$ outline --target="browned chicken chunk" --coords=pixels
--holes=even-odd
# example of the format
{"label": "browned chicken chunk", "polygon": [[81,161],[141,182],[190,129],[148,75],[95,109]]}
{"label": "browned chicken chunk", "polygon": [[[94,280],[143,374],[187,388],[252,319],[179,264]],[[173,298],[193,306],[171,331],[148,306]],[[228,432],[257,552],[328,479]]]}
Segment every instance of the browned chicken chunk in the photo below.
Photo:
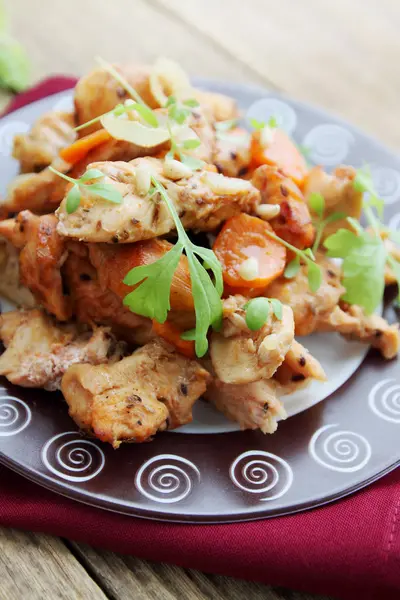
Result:
{"label": "browned chicken chunk", "polygon": [[294,338],[294,326],[292,310],[288,306],[284,306],[281,321],[271,313],[266,323],[259,331],[251,331],[247,326],[245,320],[245,312],[243,308],[247,301],[243,296],[231,296],[223,302],[223,323],[221,331],[211,333],[210,352],[213,368],[218,378],[224,383],[237,384],[243,384],[270,378],[281,364],[290,348]]}
{"label": "browned chicken chunk", "polygon": [[112,365],[93,367],[86,365],[75,365],[68,370],[62,379],[62,391],[70,409],[70,415],[83,430],[91,433],[103,441],[111,443],[116,448],[124,441],[145,442],[161,430],[173,429],[191,421],[193,404],[204,392],[210,376],[208,372],[195,361],[186,358],[173,351],[171,347],[160,341],[155,340],[137,350],[130,356]]}
{"label": "browned chicken chunk", "polygon": [[17,159],[20,163],[21,173],[37,172],[51,164],[62,148],[72,143],[76,138],[74,115],[70,113],[58,112],[51,112],[45,114],[38,119],[27,134],[19,134],[14,137],[13,150],[13,157]]}
{"label": "browned chicken chunk", "polygon": [[91,242],[114,242],[125,243],[148,239],[166,234],[175,228],[173,219],[166,204],[157,193],[151,197],[147,194],[140,196],[136,179],[136,169],[142,166],[154,172],[165,187],[180,216],[184,227],[206,231],[213,230],[224,220],[243,211],[252,212],[259,201],[259,192],[249,182],[238,179],[228,178],[213,172],[201,171],[189,174],[176,180],[163,174],[163,162],[157,159],[139,158],[129,163],[115,162],[95,163],[91,165],[104,173],[104,182],[115,185],[124,198],[120,205],[90,195],[83,198],[78,209],[73,214],[67,214],[65,199],[56,213],[59,219],[58,232],[64,236]]}
{"label": "browned chicken chunk", "polygon": [[0,221],[0,234],[10,241],[15,247],[20,249],[19,262],[21,283],[31,291],[37,302],[62,321],[67,320],[71,315],[71,309],[68,297],[64,296],[63,285],[60,270],[66,257],[66,252],[63,238],[56,232],[57,222],[55,215],[36,216],[29,211],[22,211],[17,218],[4,221]]}
{"label": "browned chicken chunk", "polygon": [[321,268],[323,277],[321,286],[315,294],[309,290],[306,267],[302,267],[297,275],[292,279],[278,278],[266,289],[266,296],[277,298],[283,303],[288,305],[293,309],[296,335],[308,335],[315,331],[336,331],[349,338],[355,339],[370,344],[381,352],[384,357],[388,359],[392,358],[398,353],[400,340],[398,324],[390,325],[381,317],[377,315],[365,315],[361,307],[354,305],[348,305],[340,302],[340,297],[346,292],[341,283],[341,269],[337,264],[318,253],[317,261]]}
{"label": "browned chicken chunk", "polygon": [[19,253],[17,249],[7,240],[0,237],[0,294],[3,295],[18,306],[28,308],[33,308],[36,303],[32,294],[28,288],[22,285],[20,280]]}
{"label": "browned chicken chunk", "polygon": [[52,390],[60,389],[61,378],[67,369],[74,363],[85,363],[98,364],[117,359],[122,355],[123,345],[117,344],[106,328],[99,328],[92,332],[82,332],[74,324],[62,325],[58,324],[52,319],[39,310],[35,309],[30,311],[17,311],[4,314],[0,316],[0,337],[6,349],[0,357],[0,375],[6,376],[9,381],[23,387],[37,387]]}
{"label": "browned chicken chunk", "polygon": [[216,167],[219,173],[231,177],[244,177],[248,174],[251,160],[250,145],[250,136],[247,131],[240,128],[234,128],[226,132],[216,133],[215,147],[212,161]]}

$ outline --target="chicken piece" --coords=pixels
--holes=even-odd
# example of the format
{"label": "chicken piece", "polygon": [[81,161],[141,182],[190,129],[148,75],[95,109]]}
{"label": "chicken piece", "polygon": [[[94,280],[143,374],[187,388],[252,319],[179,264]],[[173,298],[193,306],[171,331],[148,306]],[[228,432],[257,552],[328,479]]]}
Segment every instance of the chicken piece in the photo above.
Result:
{"label": "chicken piece", "polygon": [[312,193],[320,193],[324,197],[325,203],[324,219],[334,213],[339,212],[343,212],[346,216],[342,219],[330,223],[325,227],[323,233],[321,242],[341,228],[351,229],[351,226],[347,220],[347,217],[352,217],[359,220],[361,214],[363,197],[363,193],[354,189],[354,181],[356,174],[356,170],[352,167],[343,165],[336,168],[331,175],[325,172],[321,167],[317,166],[311,169],[306,177],[304,187],[304,196],[307,204]]}
{"label": "chicken piece", "polygon": [[322,284],[316,293],[312,293],[308,287],[307,268],[303,265],[297,275],[291,279],[280,278],[274,281],[266,290],[266,296],[278,299],[292,308],[294,317],[296,334],[301,336],[308,335],[315,331],[336,331],[346,337],[368,343],[379,350],[385,358],[392,358],[397,354],[400,342],[398,324],[390,325],[383,319],[377,315],[366,316],[360,306],[341,304],[340,299],[345,292],[345,288],[341,285],[341,267],[318,252],[317,262],[321,268],[322,276]]}
{"label": "chicken piece", "polygon": [[226,95],[218,93],[194,89],[194,96],[206,112],[211,121],[225,121],[239,118],[240,114],[237,105],[236,100]]}
{"label": "chicken piece", "polygon": [[217,133],[212,161],[219,173],[231,177],[244,177],[248,174],[251,160],[250,147],[250,135],[244,129],[238,128],[234,128],[226,132]]}
{"label": "chicken piece", "polygon": [[238,423],[242,430],[250,429],[252,430],[259,429],[264,433],[275,433],[278,419],[285,419],[287,415],[285,409],[276,394],[277,385],[273,379],[263,380],[245,384],[231,384],[222,382],[218,378],[214,378],[207,388],[205,396],[221,412],[229,419]]}
{"label": "chicken piece", "polygon": [[286,366],[292,373],[291,381],[299,381],[307,379],[313,379],[321,381],[326,381],[326,375],[319,361],[311,355],[309,351],[301,344],[297,340],[293,340],[292,344],[285,357],[284,361],[281,366],[274,375],[276,379],[283,383],[282,378],[279,378],[279,370]]}
{"label": "chicken piece", "polygon": [[0,375],[4,375],[11,383],[25,387],[38,387],[52,391],[60,389],[61,378],[67,369],[74,363],[85,363],[98,364],[119,359],[123,351],[123,345],[118,344],[106,328],[99,328],[92,332],[82,332],[74,324],[62,325],[58,324],[40,310],[34,309],[30,311],[18,311],[6,313],[0,316],[0,337],[6,348],[5,352],[0,356]]}
{"label": "chicken piece", "polygon": [[88,256],[88,248],[82,244],[70,245],[70,251],[63,269],[65,280],[70,293],[72,310],[78,321],[92,326],[96,324],[109,326],[118,339],[123,339],[128,342],[141,345],[146,343],[154,337],[151,320],[140,316],[133,313],[122,304],[122,300],[110,289],[101,285],[95,268],[91,263]]}
{"label": "chicken piece", "polygon": [[101,440],[111,443],[115,449],[124,441],[145,442],[161,430],[174,429],[192,420],[192,405],[204,393],[210,374],[195,361],[187,359],[173,351],[172,347],[156,339],[139,349],[130,356],[113,365],[93,367],[86,365],[75,365],[66,372],[62,381],[62,391],[70,409],[70,414],[80,428],[93,434]]}
{"label": "chicken piece", "polygon": [[243,384],[270,378],[282,363],[293,341],[294,335],[294,326],[292,310],[287,306],[283,307],[282,319],[278,320],[271,312],[265,325],[257,331],[251,331],[247,326],[245,320],[245,312],[243,307],[248,300],[241,296],[232,296],[223,301],[223,323],[221,331],[211,333],[210,352],[213,368],[217,376],[223,383],[236,384]]}
{"label": "chicken piece", "polygon": [[91,167],[101,170],[105,174],[104,182],[115,185],[123,196],[123,202],[119,204],[109,202],[92,194],[83,198],[77,210],[69,215],[66,210],[66,200],[63,201],[57,213],[59,219],[58,232],[64,236],[90,242],[113,242],[126,243],[153,238],[166,234],[175,228],[174,222],[166,203],[156,194],[151,197],[138,195],[135,180],[135,169],[139,166],[147,167],[154,172],[165,187],[180,216],[184,227],[206,231],[214,230],[222,222],[228,218],[243,211],[250,212],[254,210],[260,199],[258,191],[247,181],[229,178],[207,171],[199,171],[177,181],[165,177],[162,172],[163,164],[161,160],[149,158],[139,158],[129,163],[119,162],[93,163]]}
{"label": "chicken piece", "polygon": [[72,143],[76,138],[74,114],[62,112],[50,112],[43,115],[35,122],[30,131],[26,134],[19,134],[14,137],[13,148],[13,157],[17,159],[20,163],[21,173],[37,172],[50,165],[57,156],[60,150],[64,147]]}
{"label": "chicken piece", "polygon": [[19,256],[18,250],[11,244],[7,241],[0,238],[0,294],[4,296],[19,307],[32,308],[36,305],[35,299],[29,289],[22,285],[20,281]]}
{"label": "chicken piece", "polygon": [[65,321],[72,315],[68,300],[63,291],[63,284],[60,269],[66,257],[64,239],[56,232],[57,222],[55,215],[36,216],[29,211],[22,211],[17,218],[4,221],[0,221],[0,234],[7,238],[16,248],[20,248],[19,263],[21,284],[29,288],[38,303],[60,320]]}
{"label": "chicken piece", "polygon": [[310,213],[301,191],[293,181],[277,168],[269,165],[264,165],[257,168],[253,175],[252,180],[253,185],[261,192],[262,203],[280,205],[280,211],[279,215],[269,221],[277,235],[289,243],[301,249],[311,246],[314,240],[315,234],[315,230],[312,224]]}

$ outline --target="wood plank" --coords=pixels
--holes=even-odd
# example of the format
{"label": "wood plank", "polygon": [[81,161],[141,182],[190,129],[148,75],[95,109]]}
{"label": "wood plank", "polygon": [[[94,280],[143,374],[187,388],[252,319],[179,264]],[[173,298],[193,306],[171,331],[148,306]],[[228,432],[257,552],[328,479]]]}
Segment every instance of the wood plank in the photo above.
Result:
{"label": "wood plank", "polygon": [[177,16],[221,46],[260,75],[269,79],[278,87],[301,99],[321,105],[353,122],[398,150],[400,146],[400,122],[397,118],[400,89],[400,72],[396,67],[396,59],[400,54],[400,3],[396,0],[334,0],[309,0],[301,2],[268,0],[202,0],[200,11],[197,0],[155,0]]}
{"label": "wood plank", "polygon": [[23,532],[11,529],[0,528],[0,600],[24,599],[37,600],[49,599],[68,600],[106,600],[106,596],[73,555],[59,539],[53,537]]}
{"label": "wood plank", "polygon": [[[258,75],[249,73],[248,68],[232,60],[220,46],[215,46],[192,28],[144,0],[118,0],[117,5],[112,2],[99,4],[98,0],[85,0],[84,15],[80,14],[81,1],[52,0],[50,4],[41,0],[20,0],[6,0],[5,4],[10,15],[14,34],[26,48],[32,63],[34,80],[55,72],[79,75],[90,70],[94,64],[94,57],[99,54],[109,61],[134,62],[148,62],[165,53],[171,58],[179,61],[190,74],[217,78],[248,81],[261,81]],[[33,26],[32,21],[33,15],[40,26]]]}
{"label": "wood plank", "polygon": [[93,548],[85,544],[79,544],[72,542],[71,547],[89,572],[95,572],[98,580],[109,597],[121,600],[181,600],[315,600],[328,600],[330,599],[290,591],[282,588],[274,588],[262,584],[216,575],[210,575],[190,569],[184,569],[171,565],[155,563],[144,561],[132,556],[126,556]]}

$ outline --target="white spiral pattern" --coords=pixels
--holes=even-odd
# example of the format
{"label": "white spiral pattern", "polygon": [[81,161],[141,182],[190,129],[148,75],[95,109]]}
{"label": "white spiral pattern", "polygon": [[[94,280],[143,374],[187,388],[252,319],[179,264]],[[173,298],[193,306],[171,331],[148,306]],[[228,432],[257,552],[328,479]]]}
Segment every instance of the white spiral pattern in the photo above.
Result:
{"label": "white spiral pattern", "polygon": [[30,129],[30,125],[28,123],[21,121],[12,121],[2,125],[0,128],[0,154],[4,156],[10,156],[12,149],[14,137],[17,134],[26,133]]}
{"label": "white spiral pattern", "polygon": [[147,498],[156,502],[165,503],[175,503],[184,499],[191,493],[194,483],[200,481],[200,471],[193,463],[182,457],[171,454],[163,454],[150,459],[143,464],[137,472],[135,478],[135,485],[138,491]]}
{"label": "white spiral pattern", "polygon": [[43,464],[54,474],[63,479],[72,482],[82,482],[91,480],[101,472],[105,464],[105,455],[99,446],[93,442],[82,438],[74,430],[56,435],[47,442],[42,449],[41,456]]}
{"label": "white spiral pattern", "polygon": [[258,499],[261,501],[270,501],[282,497],[289,489],[293,482],[293,473],[289,464],[277,455],[259,450],[255,451],[251,450],[243,453],[235,459],[230,468],[230,476],[234,484],[240,489],[252,494],[259,494],[263,496]]}
{"label": "white spiral pattern", "polygon": [[352,133],[343,127],[335,124],[323,124],[315,127],[307,133],[303,140],[303,144],[308,151],[308,156],[314,163],[325,166],[335,166],[346,158],[349,152],[351,145],[355,143],[355,139]]}
{"label": "white spiral pattern", "polygon": [[377,195],[384,200],[385,204],[392,205],[400,199],[400,173],[392,168],[384,167],[379,167],[373,166],[371,169],[371,175]]}
{"label": "white spiral pattern", "polygon": [[23,431],[29,424],[31,422],[32,416],[31,410],[25,402],[15,397],[7,395],[8,394],[3,388],[0,392],[0,437],[4,437],[13,436]]}
{"label": "white spiral pattern", "polygon": [[365,467],[371,457],[372,451],[369,443],[364,437],[357,433],[351,431],[341,430],[328,434],[332,429],[339,426],[336,424],[324,426],[317,430],[310,440],[309,447],[309,452],[313,459],[321,465],[334,471],[351,473],[360,470]]}
{"label": "white spiral pattern", "polygon": [[381,418],[387,421],[400,424],[400,384],[394,379],[384,379],[376,384],[369,393],[369,406],[374,413]]}
{"label": "white spiral pattern", "polygon": [[288,135],[292,134],[296,127],[297,123],[297,117],[296,113],[292,107],[283,101],[273,98],[268,97],[260,100],[250,106],[246,114],[246,118],[248,121],[253,118],[259,121],[267,123],[271,117],[275,117],[279,128],[283,129]]}
{"label": "white spiral pattern", "polygon": [[68,112],[72,112],[74,109],[73,96],[74,95],[70,92],[64,95],[56,101],[52,108],[53,111]]}

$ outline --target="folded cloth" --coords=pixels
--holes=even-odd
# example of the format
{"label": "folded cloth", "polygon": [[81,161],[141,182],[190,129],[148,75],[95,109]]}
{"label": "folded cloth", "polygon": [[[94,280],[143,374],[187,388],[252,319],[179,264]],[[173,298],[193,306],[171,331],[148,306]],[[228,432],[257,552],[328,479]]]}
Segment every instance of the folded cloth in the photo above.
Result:
{"label": "folded cloth", "polygon": [[[133,518],[93,508],[57,495],[26,480],[0,465],[0,524],[53,534],[156,561],[170,562],[184,567],[249,579],[311,592],[327,594],[343,599],[400,600],[400,469],[396,470],[368,488],[342,500],[318,509],[289,516],[251,522],[219,525],[196,525],[163,523]],[[12,111],[43,96],[74,86],[74,79],[58,77],[47,80],[16,98],[11,105]]]}

